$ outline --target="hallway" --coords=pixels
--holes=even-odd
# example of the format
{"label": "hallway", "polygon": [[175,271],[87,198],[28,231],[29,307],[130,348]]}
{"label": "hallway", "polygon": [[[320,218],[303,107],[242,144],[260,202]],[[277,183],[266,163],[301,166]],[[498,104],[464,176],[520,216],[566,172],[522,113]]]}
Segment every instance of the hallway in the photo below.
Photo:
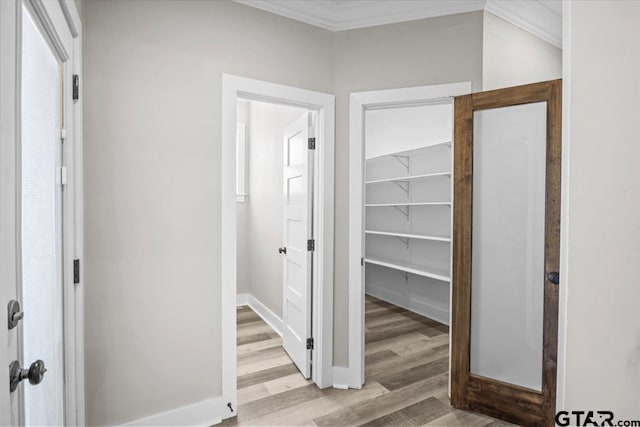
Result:
{"label": "hallway", "polygon": [[250,425],[255,426],[298,425],[337,426],[348,425],[396,425],[411,426],[426,425],[449,426],[491,426],[508,425],[490,418],[453,409],[449,404],[447,395],[448,339],[448,327],[370,296],[366,296],[366,386],[361,390],[318,389],[310,380],[304,380],[281,347],[281,338],[247,306],[238,307],[238,388],[239,416],[225,421],[222,425]]}

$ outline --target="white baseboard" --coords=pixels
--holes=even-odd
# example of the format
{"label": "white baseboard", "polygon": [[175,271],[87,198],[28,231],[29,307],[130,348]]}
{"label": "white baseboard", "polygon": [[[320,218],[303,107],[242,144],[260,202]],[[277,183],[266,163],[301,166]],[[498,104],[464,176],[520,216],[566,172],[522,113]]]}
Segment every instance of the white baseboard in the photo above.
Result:
{"label": "white baseboard", "polygon": [[248,293],[244,293],[242,294],[238,294],[236,298],[236,300],[237,306],[241,306],[248,305],[249,301],[249,298],[250,294]]}
{"label": "white baseboard", "polygon": [[333,388],[342,389],[348,389],[350,381],[350,369],[347,367],[339,367],[333,366]]}
{"label": "white baseboard", "polygon": [[282,336],[282,330],[283,326],[282,319],[279,317],[263,304],[258,300],[250,294],[243,294],[248,296],[247,299],[247,305],[267,323],[278,335]]}
{"label": "white baseboard", "polygon": [[228,418],[230,412],[223,401],[223,397],[217,397],[157,414],[146,417],[123,424],[123,426],[199,426],[205,427],[221,423],[223,418]]}
{"label": "white baseboard", "polygon": [[416,313],[449,326],[450,320],[449,310],[422,299],[413,299],[408,303],[399,298],[399,294],[394,293],[379,287],[373,286],[367,283],[366,288],[366,293],[370,295],[405,309]]}

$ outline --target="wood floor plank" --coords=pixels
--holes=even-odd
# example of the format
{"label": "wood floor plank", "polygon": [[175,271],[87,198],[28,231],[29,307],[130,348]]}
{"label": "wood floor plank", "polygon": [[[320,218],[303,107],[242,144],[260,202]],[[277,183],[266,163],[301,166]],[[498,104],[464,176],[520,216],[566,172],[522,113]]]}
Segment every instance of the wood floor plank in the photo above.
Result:
{"label": "wood floor plank", "polygon": [[238,345],[237,350],[237,354],[240,355],[253,352],[275,347],[282,347],[282,341],[281,337],[277,336],[263,341],[257,341],[240,345]]}
{"label": "wood floor plank", "polygon": [[237,338],[237,344],[238,346],[259,341],[263,341],[268,340],[272,338],[272,335],[268,333],[259,333],[251,335],[239,336]]}
{"label": "wood floor plank", "polygon": [[[366,378],[374,378],[377,382],[386,377],[398,375],[408,370],[427,363],[447,358],[447,355],[441,352],[436,352],[431,349],[421,351],[404,356],[400,356],[383,360],[377,360],[365,366],[365,370]],[[447,372],[448,368],[441,372]],[[417,377],[418,380],[423,378]]]}
{"label": "wood floor plank", "polygon": [[310,384],[313,384],[312,380],[306,379],[298,372],[269,381],[265,383],[265,385],[270,395],[275,395],[282,392],[303,387]]}
{"label": "wood floor plank", "polygon": [[288,375],[299,372],[293,363],[285,365],[271,368],[238,377],[237,384],[238,389],[240,389],[255,384],[268,381]]}
{"label": "wood floor plank", "polygon": [[274,426],[342,426],[363,425],[374,426],[463,425],[495,427],[508,425],[492,418],[458,410],[450,406],[448,395],[448,370],[449,340],[448,327],[439,323],[370,296],[365,297],[365,386],[359,390],[320,389],[310,380],[304,379],[282,348],[282,339],[258,316],[247,306],[238,308],[238,417],[223,421],[223,425]]}
{"label": "wood floor plank", "polygon": [[247,403],[273,395],[286,391],[312,384],[312,381],[306,379],[298,372],[265,382],[261,382],[244,388],[238,389],[238,402],[242,404]]}
{"label": "wood floor plank", "polygon": [[292,362],[288,355],[283,352],[279,355],[274,357],[264,358],[260,360],[238,366],[237,370],[237,374],[241,376],[265,370],[266,369],[286,365],[293,363]]}
{"label": "wood floor plank", "polygon": [[381,375],[376,380],[387,389],[392,391],[412,384],[422,379],[434,377],[448,370],[449,361],[447,357],[442,357],[436,360],[397,372],[387,372]]}
{"label": "wood floor plank", "polygon": [[447,375],[443,373],[435,377],[419,381],[401,389],[376,397],[358,405],[352,405],[342,410],[314,419],[317,426],[340,426],[361,425],[380,417],[384,416],[418,402],[430,396],[434,389],[448,386]]}
{"label": "wood floor plank", "polygon": [[[314,425],[313,420],[315,418],[334,411],[342,409],[350,405],[355,405],[389,392],[378,383],[374,381],[364,386],[357,394],[346,390],[332,389],[325,390],[320,397],[297,405],[273,412],[263,417],[251,420],[251,424],[263,426],[281,425],[304,426]],[[284,422],[281,420],[290,420]]]}
{"label": "wood floor plank", "polygon": [[426,399],[382,417],[376,419],[362,425],[370,427],[403,426],[422,426],[429,422],[441,417],[450,412],[450,407],[446,404],[434,397],[430,397]]}

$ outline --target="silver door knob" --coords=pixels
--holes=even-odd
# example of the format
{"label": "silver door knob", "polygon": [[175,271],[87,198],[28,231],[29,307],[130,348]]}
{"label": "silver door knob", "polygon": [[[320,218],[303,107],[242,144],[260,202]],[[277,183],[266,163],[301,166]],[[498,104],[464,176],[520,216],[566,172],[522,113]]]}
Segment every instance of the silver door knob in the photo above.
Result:
{"label": "silver door knob", "polygon": [[35,385],[40,384],[43,380],[44,375],[47,371],[44,362],[41,360],[36,360],[30,365],[29,369],[21,369],[19,361],[13,361],[10,365],[10,392],[15,391],[22,380],[28,379],[30,384]]}

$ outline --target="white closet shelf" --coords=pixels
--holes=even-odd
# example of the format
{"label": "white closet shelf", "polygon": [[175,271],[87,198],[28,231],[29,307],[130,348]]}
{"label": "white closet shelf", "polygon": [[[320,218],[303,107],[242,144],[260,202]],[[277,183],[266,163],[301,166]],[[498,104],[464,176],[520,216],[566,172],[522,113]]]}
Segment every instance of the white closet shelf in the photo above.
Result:
{"label": "white closet shelf", "polygon": [[407,206],[450,206],[452,202],[417,202],[415,203],[393,203],[371,204],[365,204],[366,207],[384,207]]}
{"label": "white closet shelf", "polygon": [[447,176],[451,176],[451,172],[438,172],[440,173],[435,173],[409,176],[382,179],[367,181],[366,184],[371,184],[389,182],[396,182],[414,180],[436,177]]}
{"label": "white closet shelf", "polygon": [[404,156],[416,151],[429,148],[441,146],[447,146],[451,147],[451,141],[438,142],[440,143],[431,144],[415,148],[409,150],[405,150],[401,151],[388,153],[369,157],[365,160],[369,160],[380,159],[385,157],[394,156]]}
{"label": "white closet shelf", "polygon": [[367,263],[381,266],[409,273],[422,276],[449,283],[451,279],[446,275],[435,273],[422,266],[402,262],[385,258],[373,257],[366,257],[365,260]]}
{"label": "white closet shelf", "polygon": [[445,237],[430,236],[417,234],[403,233],[388,232],[372,230],[365,230],[366,235],[367,234],[380,235],[387,236],[417,239],[427,240],[443,242],[451,242],[451,238]]}

